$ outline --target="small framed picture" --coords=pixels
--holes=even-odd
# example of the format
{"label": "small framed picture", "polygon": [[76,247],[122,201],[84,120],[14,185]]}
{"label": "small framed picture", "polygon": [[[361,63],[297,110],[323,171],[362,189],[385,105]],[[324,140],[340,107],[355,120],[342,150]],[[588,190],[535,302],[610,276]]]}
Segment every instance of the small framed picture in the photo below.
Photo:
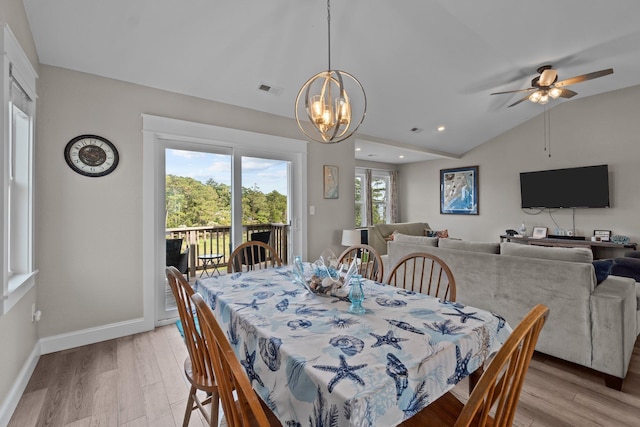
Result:
{"label": "small framed picture", "polygon": [[611,236],[611,231],[609,230],[594,230],[594,235],[597,239],[595,240],[604,241],[609,241]]}
{"label": "small framed picture", "polygon": [[533,230],[532,238],[546,238],[547,236],[547,228],[545,227],[534,227]]}
{"label": "small framed picture", "polygon": [[339,195],[338,176],[338,167],[330,165],[324,165],[323,178],[324,183],[323,192],[325,199],[338,199]]}

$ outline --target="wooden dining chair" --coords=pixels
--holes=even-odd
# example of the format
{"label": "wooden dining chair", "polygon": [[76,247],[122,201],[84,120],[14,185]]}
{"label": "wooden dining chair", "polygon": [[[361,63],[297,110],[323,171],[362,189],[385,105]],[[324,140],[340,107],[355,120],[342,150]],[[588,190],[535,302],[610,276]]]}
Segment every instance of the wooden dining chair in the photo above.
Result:
{"label": "wooden dining chair", "polygon": [[[189,354],[184,363],[184,372],[190,385],[190,389],[183,422],[183,427],[188,426],[191,415],[194,410],[199,409],[210,426],[218,426],[219,393],[215,378],[211,355],[205,344],[205,340],[196,322],[195,314],[196,310],[190,297],[195,293],[179,270],[169,265],[166,269],[166,276],[176,301],[184,333],[184,340]],[[197,395],[198,391],[204,392],[207,397],[203,400]],[[206,410],[206,405],[210,405],[210,411]]]}
{"label": "wooden dining chair", "polygon": [[512,425],[523,384],[539,335],[549,313],[549,308],[539,303],[530,311],[516,327],[492,360],[474,388],[465,404],[458,400],[450,391],[401,424],[400,427],[412,427],[479,426],[506,427]]}
{"label": "wooden dining chair", "polygon": [[233,427],[241,427],[256,426],[260,427],[281,426],[281,424],[275,415],[263,402],[254,391],[245,370],[233,350],[226,336],[209,307],[200,294],[193,294],[191,298],[196,307],[198,317],[210,351],[213,355],[213,366],[218,383],[224,418],[220,425],[227,425]]}
{"label": "wooden dining chair", "polygon": [[237,247],[231,254],[227,264],[227,272],[241,272],[245,268],[248,270],[270,268],[282,265],[282,261],[274,248],[264,242],[256,241],[247,241]]}
{"label": "wooden dining chair", "polygon": [[456,300],[456,286],[454,277],[450,269],[444,261],[435,255],[428,253],[412,253],[399,260],[393,267],[389,276],[386,281],[387,284],[444,299],[452,302]]}
{"label": "wooden dining chair", "polygon": [[381,282],[383,278],[383,265],[381,257],[377,251],[371,246],[364,244],[359,244],[348,247],[339,257],[337,263],[350,265],[354,259],[357,260],[359,273],[365,278],[379,282]]}

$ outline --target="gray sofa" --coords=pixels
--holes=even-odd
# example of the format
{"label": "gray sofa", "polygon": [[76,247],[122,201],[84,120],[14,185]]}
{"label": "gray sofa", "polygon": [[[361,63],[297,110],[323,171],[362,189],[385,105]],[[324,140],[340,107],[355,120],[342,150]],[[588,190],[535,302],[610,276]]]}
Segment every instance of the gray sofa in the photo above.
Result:
{"label": "gray sofa", "polygon": [[584,248],[541,247],[512,243],[485,243],[411,236],[396,235],[394,241],[388,242],[388,257],[384,272],[388,275],[392,266],[405,255],[415,252],[426,252],[434,254],[444,260],[452,271],[456,282],[458,302],[492,311],[502,316],[514,327],[537,302],[550,307],[550,314],[537,343],[536,350],[604,373],[607,386],[619,390],[626,375],[640,324],[636,286],[640,286],[631,278],[609,276],[601,283],[597,285],[591,250]]}

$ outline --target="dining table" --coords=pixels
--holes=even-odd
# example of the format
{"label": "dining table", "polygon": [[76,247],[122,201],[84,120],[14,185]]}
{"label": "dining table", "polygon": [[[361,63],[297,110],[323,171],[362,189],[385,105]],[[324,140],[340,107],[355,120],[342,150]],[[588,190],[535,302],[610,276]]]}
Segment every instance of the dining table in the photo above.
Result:
{"label": "dining table", "polygon": [[362,283],[365,297],[363,314],[351,314],[347,283],[327,296],[314,294],[301,284],[291,265],[282,267],[227,274],[198,279],[193,286],[208,303],[230,342],[255,390],[284,426],[396,426],[437,399],[483,365],[501,346],[512,331],[505,319],[495,313],[364,279]]}

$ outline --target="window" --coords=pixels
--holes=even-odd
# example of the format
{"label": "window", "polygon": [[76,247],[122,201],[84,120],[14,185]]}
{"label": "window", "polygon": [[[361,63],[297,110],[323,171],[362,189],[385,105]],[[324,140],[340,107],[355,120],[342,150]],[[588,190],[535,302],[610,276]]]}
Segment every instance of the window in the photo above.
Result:
{"label": "window", "polygon": [[355,177],[355,227],[364,227],[375,224],[379,224],[395,222],[392,216],[392,171],[380,170],[372,170],[356,168]]}
{"label": "window", "polygon": [[3,58],[2,80],[4,100],[1,108],[3,120],[7,130],[2,136],[3,160],[0,165],[5,192],[0,202],[3,206],[3,228],[6,232],[3,241],[1,262],[3,274],[1,314],[6,313],[34,285],[33,250],[33,134],[35,111],[35,84],[36,74],[7,25],[2,29],[2,45],[6,54]]}

